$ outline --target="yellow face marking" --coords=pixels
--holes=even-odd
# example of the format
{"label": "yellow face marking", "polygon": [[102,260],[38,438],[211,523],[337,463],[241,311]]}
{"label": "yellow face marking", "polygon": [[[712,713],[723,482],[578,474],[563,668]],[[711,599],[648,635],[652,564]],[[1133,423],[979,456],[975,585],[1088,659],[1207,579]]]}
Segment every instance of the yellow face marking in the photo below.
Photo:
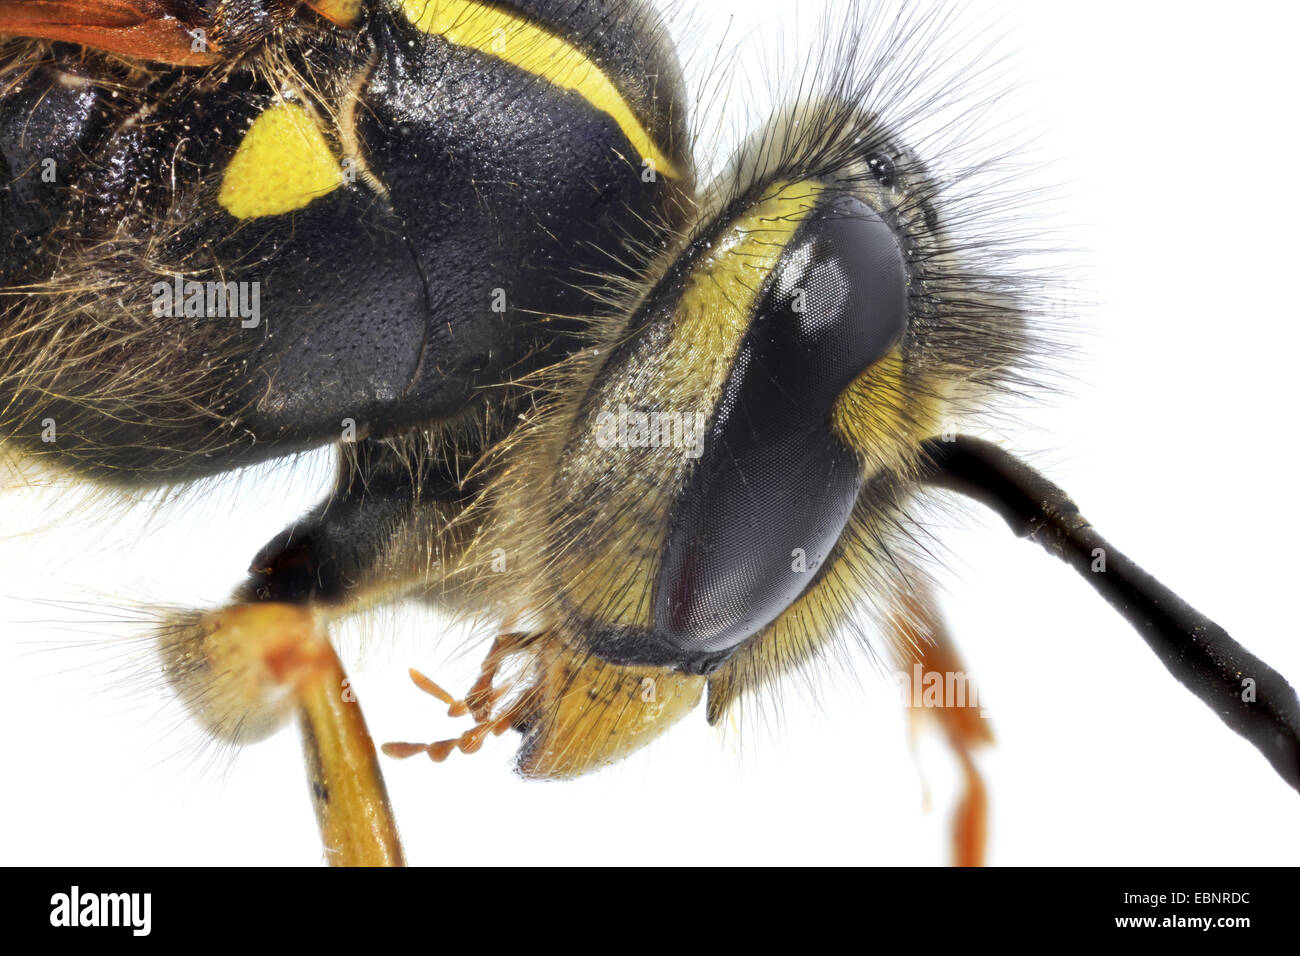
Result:
{"label": "yellow face marking", "polygon": [[903,359],[901,349],[896,345],[892,350],[853,380],[838,397],[832,409],[832,429],[849,447],[865,452],[890,446],[899,432],[901,412],[908,404],[903,384]]}
{"label": "yellow face marking", "polygon": [[914,381],[908,370],[901,346],[896,346],[857,377],[838,397],[832,411],[832,429],[843,442],[869,459],[869,472],[887,468],[904,474],[916,444],[942,432],[948,403],[942,398],[943,380]]}
{"label": "yellow face marking", "polygon": [[300,105],[282,103],[270,107],[257,117],[226,168],[218,197],[219,204],[236,218],[247,219],[280,214],[304,207],[313,200],[339,187],[343,181],[340,164],[330,147],[319,125],[310,112]]}
{"label": "yellow face marking", "polygon": [[409,20],[419,29],[427,33],[441,36],[450,43],[470,48],[512,64],[563,89],[575,92],[596,109],[611,117],[640,156],[651,163],[656,171],[671,178],[678,178],[680,173],[668,156],[661,151],[611,80],[576,47],[537,24],[517,15],[470,0],[402,0],[402,6]]}
{"label": "yellow face marking", "polygon": [[705,686],[705,678],[652,667],[630,667],[610,664],[567,647],[557,640],[550,643],[536,661],[538,679],[530,691],[538,701],[538,723],[529,747],[521,756],[519,772],[529,778],[572,778],[616,762],[656,738],[698,705]]}
{"label": "yellow face marking", "polygon": [[711,409],[717,404],[744,335],[752,321],[758,295],[769,275],[774,271],[791,240],[825,188],[820,184],[807,181],[774,185],[759,202],[724,229],[714,240],[712,250],[693,267],[677,307],[670,350],[665,362],[664,380],[666,390],[688,389],[705,368],[709,377],[704,400]]}

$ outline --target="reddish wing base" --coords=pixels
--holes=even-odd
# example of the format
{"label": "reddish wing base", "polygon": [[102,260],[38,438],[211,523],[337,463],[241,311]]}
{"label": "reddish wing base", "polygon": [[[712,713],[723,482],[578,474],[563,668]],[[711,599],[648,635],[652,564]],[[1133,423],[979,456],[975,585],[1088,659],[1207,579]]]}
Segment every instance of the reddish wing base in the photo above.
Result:
{"label": "reddish wing base", "polygon": [[184,66],[200,66],[217,62],[221,57],[213,41],[197,42],[193,31],[206,28],[205,24],[189,23],[175,16],[164,0],[12,0],[0,7],[0,34],[71,42],[120,55]]}
{"label": "reddish wing base", "polygon": [[[215,22],[200,22],[184,17],[170,0],[8,0],[0,8],[0,35],[19,36],[75,43],[104,52],[177,66],[206,66],[242,52],[257,35],[237,29],[251,20],[246,7],[253,3],[262,4],[271,15],[270,23],[287,21],[299,5],[298,0],[229,0],[219,5]],[[353,26],[362,14],[362,0],[310,0],[306,5],[339,26]]]}

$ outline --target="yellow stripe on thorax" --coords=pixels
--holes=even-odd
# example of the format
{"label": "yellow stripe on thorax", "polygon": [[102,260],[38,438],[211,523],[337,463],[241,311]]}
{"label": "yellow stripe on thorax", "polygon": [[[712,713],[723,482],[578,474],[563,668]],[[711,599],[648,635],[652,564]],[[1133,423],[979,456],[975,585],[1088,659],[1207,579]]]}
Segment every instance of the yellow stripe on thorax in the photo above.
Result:
{"label": "yellow stripe on thorax", "polygon": [[612,81],[578,49],[565,40],[521,16],[471,0],[402,0],[402,6],[408,18],[419,30],[442,37],[451,43],[470,48],[512,64],[561,88],[575,92],[596,109],[610,116],[643,159],[651,162],[657,171],[671,178],[681,176],[674,164],[659,148]]}
{"label": "yellow stripe on thorax", "polygon": [[298,104],[280,103],[269,107],[255,119],[225,171],[218,197],[218,203],[234,217],[244,219],[275,215],[305,207],[313,200],[339,187],[343,182],[341,168],[318,123],[308,110]]}

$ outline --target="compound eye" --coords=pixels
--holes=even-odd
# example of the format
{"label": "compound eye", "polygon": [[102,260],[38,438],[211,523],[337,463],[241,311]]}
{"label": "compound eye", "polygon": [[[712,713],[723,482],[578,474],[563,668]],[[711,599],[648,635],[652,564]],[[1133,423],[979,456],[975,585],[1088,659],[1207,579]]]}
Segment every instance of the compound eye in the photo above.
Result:
{"label": "compound eye", "polygon": [[877,213],[857,199],[842,197],[824,202],[797,230],[761,297],[710,424],[702,455],[679,499],[656,591],[655,625],[658,635],[705,668],[716,666],[731,651],[774,620],[810,585],[843,532],[864,479],[858,457],[831,431],[832,410],[843,389],[892,349],[905,331],[908,313],[907,271],[897,238]]}

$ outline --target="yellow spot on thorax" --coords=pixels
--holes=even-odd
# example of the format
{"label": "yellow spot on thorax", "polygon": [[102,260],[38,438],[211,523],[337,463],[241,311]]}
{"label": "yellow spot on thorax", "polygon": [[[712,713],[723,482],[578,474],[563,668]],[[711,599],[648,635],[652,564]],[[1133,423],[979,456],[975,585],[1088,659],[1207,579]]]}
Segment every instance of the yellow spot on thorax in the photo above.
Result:
{"label": "yellow spot on thorax", "polygon": [[661,151],[612,81],[577,48],[565,40],[521,16],[471,0],[402,0],[402,6],[408,18],[418,29],[507,62],[556,86],[577,93],[593,107],[611,117],[643,160],[649,161],[657,172],[676,179],[681,174],[667,155]]}
{"label": "yellow spot on thorax", "polygon": [[282,103],[270,107],[256,118],[226,169],[218,197],[219,204],[236,218],[245,219],[280,214],[304,207],[313,200],[339,187],[343,181],[341,168],[318,123],[308,110],[297,104]]}

